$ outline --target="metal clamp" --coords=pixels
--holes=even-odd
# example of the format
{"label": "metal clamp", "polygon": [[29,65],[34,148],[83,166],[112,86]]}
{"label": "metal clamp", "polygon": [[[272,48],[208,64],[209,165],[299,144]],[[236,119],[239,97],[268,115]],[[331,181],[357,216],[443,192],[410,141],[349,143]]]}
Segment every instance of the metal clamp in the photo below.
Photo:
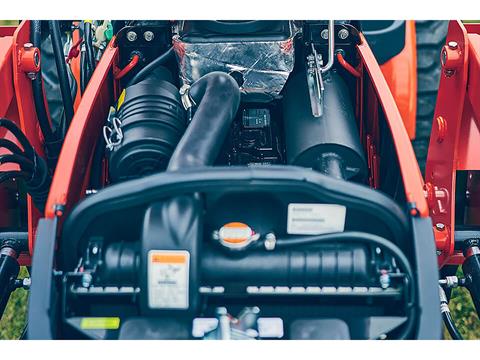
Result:
{"label": "metal clamp", "polygon": [[189,94],[191,86],[187,84],[185,84],[180,88],[179,92],[181,97],[181,100],[185,110],[187,110],[187,111],[196,105],[195,101],[191,98],[190,93]]}
{"label": "metal clamp", "polygon": [[103,128],[103,135],[106,143],[106,147],[109,151],[113,150],[115,146],[120,145],[123,139],[123,133],[121,129],[121,122],[119,118],[115,117],[111,120],[112,127],[105,125]]}

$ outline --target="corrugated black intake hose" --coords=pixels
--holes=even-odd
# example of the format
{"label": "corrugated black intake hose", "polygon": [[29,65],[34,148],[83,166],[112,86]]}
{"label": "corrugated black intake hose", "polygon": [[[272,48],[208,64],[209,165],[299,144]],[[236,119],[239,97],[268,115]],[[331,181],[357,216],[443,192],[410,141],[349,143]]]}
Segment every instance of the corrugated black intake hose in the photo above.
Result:
{"label": "corrugated black intake hose", "polygon": [[131,86],[145,79],[153,70],[162,65],[165,64],[166,61],[170,59],[173,54],[174,54],[173,47],[171,47],[164,53],[150,63],[142,69],[136,74],[134,76],[129,82],[126,87]]}
{"label": "corrugated black intake hose", "polygon": [[65,130],[69,127],[74,114],[73,102],[67,70],[63,48],[60,29],[59,22],[54,20],[50,20],[49,23],[50,34],[53,48],[58,75],[59,82],[63,103],[65,115]]}
{"label": "corrugated black intake hose", "polygon": [[[32,82],[32,87],[35,107],[41,131],[45,139],[47,144],[55,139],[54,133],[51,127],[45,103],[44,91],[43,86],[42,72],[41,67],[36,77]],[[41,20],[31,20],[31,40],[34,47],[40,48],[41,44],[41,38],[42,34],[41,29]]]}
{"label": "corrugated black intake hose", "polygon": [[228,74],[221,72],[212,72],[202,77],[192,85],[189,91],[189,95],[194,104],[199,104],[194,116],[191,122],[176,148],[169,162],[167,170],[172,171],[187,168],[212,165],[217,157],[224,140],[238,109],[240,101],[240,91],[237,82]]}
{"label": "corrugated black intake hose", "polygon": [[28,232],[6,232],[4,233],[0,233],[0,319],[3,314],[11,293],[15,288],[13,285],[18,275],[20,268],[17,259],[22,251],[28,250]]}

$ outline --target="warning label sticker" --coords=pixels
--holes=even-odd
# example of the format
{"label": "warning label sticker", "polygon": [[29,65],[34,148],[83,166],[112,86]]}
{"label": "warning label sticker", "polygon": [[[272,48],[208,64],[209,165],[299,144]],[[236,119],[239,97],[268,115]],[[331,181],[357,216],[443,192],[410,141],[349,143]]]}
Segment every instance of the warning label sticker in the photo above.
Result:
{"label": "warning label sticker", "polygon": [[314,235],[338,232],[343,232],[345,227],[346,207],[342,205],[332,204],[318,204],[296,203],[291,203],[288,205],[287,234],[304,235]]}
{"label": "warning label sticker", "polygon": [[148,254],[148,299],[150,308],[159,309],[187,309],[189,306],[189,259],[190,255],[188,251],[150,250]]}

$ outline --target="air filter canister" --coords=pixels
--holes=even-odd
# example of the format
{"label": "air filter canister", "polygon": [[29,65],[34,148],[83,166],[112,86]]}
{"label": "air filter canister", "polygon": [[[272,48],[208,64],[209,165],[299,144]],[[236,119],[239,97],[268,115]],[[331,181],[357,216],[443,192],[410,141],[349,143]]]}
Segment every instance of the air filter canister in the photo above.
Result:
{"label": "air filter canister", "polygon": [[117,112],[116,116],[120,121],[120,126],[122,135],[118,144],[114,146],[109,155],[109,167],[110,179],[114,182],[138,177],[165,170],[172,154],[187,126],[185,114],[177,87],[173,85],[170,72],[166,68],[160,67],[156,71],[140,82],[125,89],[124,99]]}

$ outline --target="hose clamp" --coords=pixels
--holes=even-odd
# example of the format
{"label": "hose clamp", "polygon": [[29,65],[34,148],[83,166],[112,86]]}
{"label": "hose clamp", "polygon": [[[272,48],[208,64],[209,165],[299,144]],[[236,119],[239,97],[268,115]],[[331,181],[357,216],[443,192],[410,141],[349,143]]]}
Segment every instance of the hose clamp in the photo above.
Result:
{"label": "hose clamp", "polygon": [[187,110],[187,111],[196,105],[195,101],[191,98],[190,94],[190,90],[191,86],[187,84],[185,84],[180,88],[179,92],[181,97],[182,104],[185,110]]}

